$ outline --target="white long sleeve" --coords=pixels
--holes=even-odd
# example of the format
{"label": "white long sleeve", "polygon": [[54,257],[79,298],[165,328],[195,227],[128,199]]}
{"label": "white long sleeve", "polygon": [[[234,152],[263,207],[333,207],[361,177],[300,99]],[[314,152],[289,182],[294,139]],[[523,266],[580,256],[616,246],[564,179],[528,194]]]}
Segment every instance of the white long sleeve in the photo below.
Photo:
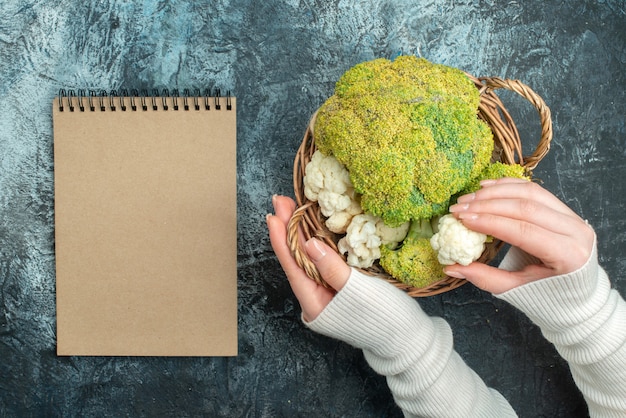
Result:
{"label": "white long sleeve", "polygon": [[[585,397],[591,417],[626,417],[626,303],[616,290],[612,289],[607,274],[597,263],[597,250],[595,244],[592,253],[586,264],[575,272],[530,283],[495,296],[507,301],[525,313],[541,330],[546,339],[553,343],[560,354],[568,363],[574,380]],[[514,247],[504,259],[500,267],[509,270],[516,270],[536,260]]]}
{"label": "white long sleeve", "polygon": [[[463,361],[453,349],[452,334],[448,325],[443,319],[427,317],[415,300],[388,283],[353,271],[348,282],[327,307],[315,320],[306,324],[314,331],[343,341],[363,350],[365,358],[373,369],[386,377],[395,400],[406,416],[435,417],[501,417],[516,416],[507,401],[496,391],[489,388]],[[575,272],[530,283],[495,296],[508,302],[522,311],[532,320],[568,363],[575,382],[585,397],[591,417],[626,417],[626,303],[616,290],[612,289],[608,277],[597,261],[597,250],[595,245],[587,264]],[[516,271],[539,260],[513,247],[499,267]]]}
{"label": "white long sleeve", "polygon": [[312,322],[306,323],[312,330],[343,341],[363,350],[365,358],[374,371],[385,376],[396,402],[406,416],[435,417],[503,417],[517,416],[506,400],[496,391],[488,388],[479,376],[466,365],[453,348],[452,333],[447,323],[439,318],[431,318],[424,313],[416,301],[390,284],[379,279],[370,277],[353,270],[348,282],[321,314]]}

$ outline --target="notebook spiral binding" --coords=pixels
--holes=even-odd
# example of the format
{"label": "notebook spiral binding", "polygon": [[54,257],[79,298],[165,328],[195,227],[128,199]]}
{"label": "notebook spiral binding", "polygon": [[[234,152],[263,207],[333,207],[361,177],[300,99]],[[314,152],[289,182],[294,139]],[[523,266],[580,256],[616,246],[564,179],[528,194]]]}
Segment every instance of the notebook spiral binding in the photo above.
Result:
{"label": "notebook spiral binding", "polygon": [[175,111],[182,110],[186,111],[193,110],[198,111],[202,109],[211,110],[211,100],[215,110],[222,110],[222,101],[226,101],[225,110],[232,110],[232,102],[229,90],[224,98],[218,88],[212,93],[210,89],[206,89],[201,93],[200,89],[195,89],[192,96],[189,89],[184,89],[182,97],[177,89],[172,90],[171,95],[168,89],[161,90],[153,89],[151,94],[146,90],[131,89],[130,93],[125,88],[119,91],[113,90],[109,91],[103,90],[99,91],[91,90],[86,91],[82,89],[76,90],[59,89],[59,111],[63,113],[67,109],[73,113],[77,108],[80,112],[89,111],[137,111],[160,110],[167,111],[171,108]]}

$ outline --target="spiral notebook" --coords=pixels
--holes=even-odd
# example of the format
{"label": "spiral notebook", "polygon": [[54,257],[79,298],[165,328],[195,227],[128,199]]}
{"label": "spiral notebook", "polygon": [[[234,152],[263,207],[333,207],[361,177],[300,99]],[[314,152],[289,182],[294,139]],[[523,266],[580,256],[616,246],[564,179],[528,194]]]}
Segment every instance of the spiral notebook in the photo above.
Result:
{"label": "spiral notebook", "polygon": [[150,356],[232,356],[237,354],[236,181],[236,98],[213,93],[204,95],[172,92],[90,93],[63,91],[53,101],[57,334],[57,355]]}

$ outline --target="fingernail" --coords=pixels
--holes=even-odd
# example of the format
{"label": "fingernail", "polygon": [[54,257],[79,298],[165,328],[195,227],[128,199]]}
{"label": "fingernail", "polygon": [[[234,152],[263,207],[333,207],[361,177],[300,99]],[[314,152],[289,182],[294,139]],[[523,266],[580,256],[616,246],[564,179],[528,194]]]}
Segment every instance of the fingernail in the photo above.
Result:
{"label": "fingernail", "polygon": [[462,212],[458,214],[458,218],[462,220],[476,220],[478,217],[479,216],[475,213]]}
{"label": "fingernail", "polygon": [[482,180],[478,183],[483,187],[487,187],[493,185],[497,183],[497,180],[489,179],[485,179],[487,180]]}
{"label": "fingernail", "polygon": [[305,245],[307,253],[311,260],[315,262],[319,261],[326,255],[326,251],[318,239],[313,238],[308,240]]}
{"label": "fingernail", "polygon": [[451,213],[464,211],[468,209],[469,208],[469,204],[465,203],[461,203],[459,204],[455,204],[449,207],[449,212]]}
{"label": "fingernail", "polygon": [[472,201],[475,199],[475,193],[471,193],[464,195],[460,196],[457,200],[457,203],[464,203]]}
{"label": "fingernail", "polygon": [[444,270],[444,273],[449,276],[455,278],[461,279],[465,279],[466,277],[461,273],[457,271],[451,270]]}

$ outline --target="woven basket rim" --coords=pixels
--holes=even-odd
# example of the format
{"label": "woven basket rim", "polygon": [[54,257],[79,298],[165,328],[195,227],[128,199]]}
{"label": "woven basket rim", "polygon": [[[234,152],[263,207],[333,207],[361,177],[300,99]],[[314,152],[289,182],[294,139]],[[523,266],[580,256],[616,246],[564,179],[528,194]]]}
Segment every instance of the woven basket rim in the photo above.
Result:
{"label": "woven basket rim", "polygon": [[[478,117],[487,123],[493,132],[494,144],[494,156],[492,160],[510,164],[518,164],[525,168],[527,175],[532,178],[532,172],[549,151],[552,138],[552,123],[550,110],[542,98],[527,85],[518,80],[504,79],[497,77],[476,77],[466,73],[479,91],[480,99]],[[306,240],[315,237],[322,240],[339,254],[336,243],[339,236],[331,232],[325,227],[323,217],[317,203],[308,200],[304,195],[304,188],[302,182],[306,165],[316,150],[314,140],[313,129],[317,112],[315,112],[310,119],[301,143],[294,159],[293,172],[294,191],[297,207],[288,225],[288,242],[292,253],[297,263],[311,279],[324,286],[330,287],[323,279],[315,266],[306,255],[303,244]],[[499,97],[494,92],[498,89],[513,91],[531,103],[538,113],[541,125],[541,134],[533,153],[527,156],[522,155],[522,143],[515,123]],[[414,297],[426,297],[448,292],[465,284],[466,280],[447,276],[441,280],[420,289],[398,281],[385,272],[379,265],[375,265],[368,269],[356,268],[362,272],[385,280]],[[487,245],[478,261],[488,263],[494,259],[504,243],[496,239]]]}

